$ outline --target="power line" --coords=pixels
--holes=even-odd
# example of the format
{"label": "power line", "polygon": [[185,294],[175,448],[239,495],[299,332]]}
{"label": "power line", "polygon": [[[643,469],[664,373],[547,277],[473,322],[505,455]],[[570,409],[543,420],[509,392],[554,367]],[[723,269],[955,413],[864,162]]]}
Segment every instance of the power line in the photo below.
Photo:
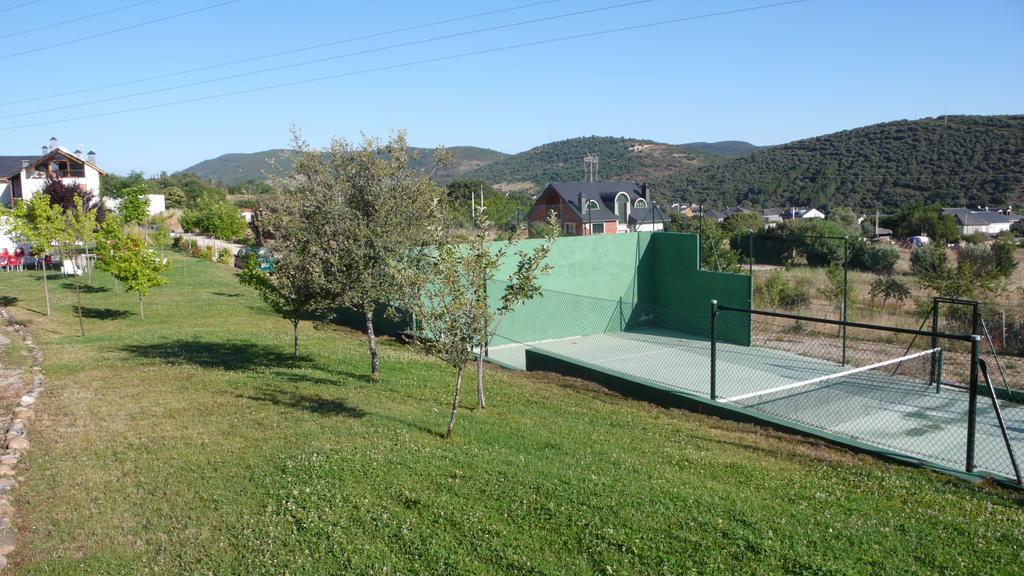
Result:
{"label": "power line", "polygon": [[812,0],[788,0],[785,1],[743,8],[664,20],[521,43],[430,58],[305,79],[228,92],[106,112],[41,122],[10,126],[0,127],[1,131],[57,124],[67,122],[97,118],[167,107],[253,93],[281,88],[307,84],[329,80],[403,68],[525,48],[642,29],[672,24],[756,11],[808,2]]}
{"label": "power line", "polygon": [[32,53],[46,50],[100,37],[157,23],[181,17],[239,2],[241,0],[228,0],[217,4],[198,8],[147,21],[73,39],[40,47],[0,56],[0,60],[3,60]]}
{"label": "power line", "polygon": [[71,23],[77,22],[96,17],[101,16],[128,9],[141,5],[151,3],[158,0],[145,0],[135,3],[70,19],[58,22],[48,24],[34,28],[11,33],[1,36],[0,39],[13,37],[27,34]]}
{"label": "power line", "polygon": [[0,116],[0,120],[39,114],[155,94],[178,89],[187,88],[266,73],[292,69],[296,67],[322,63],[354,56],[362,55],[466,36],[503,29],[550,21],[653,2],[654,0],[633,0],[629,2],[531,19],[438,36],[352,52],[250,71],[209,79],[201,80],[170,86],[86,101]]}
{"label": "power line", "polygon": [[415,30],[529,8],[559,2],[563,0],[543,0],[515,6],[446,19],[353,37],[297,48],[210,65],[146,77],[134,80],[123,81],[90,88],[80,89],[54,94],[4,102],[0,102],[0,106],[5,106],[91,92],[199,72],[256,61],[289,54],[312,50]]}
{"label": "power line", "polygon": [[0,13],[7,12],[19,8],[31,5],[42,2],[44,0],[34,0],[9,7],[8,8],[0,9]]}

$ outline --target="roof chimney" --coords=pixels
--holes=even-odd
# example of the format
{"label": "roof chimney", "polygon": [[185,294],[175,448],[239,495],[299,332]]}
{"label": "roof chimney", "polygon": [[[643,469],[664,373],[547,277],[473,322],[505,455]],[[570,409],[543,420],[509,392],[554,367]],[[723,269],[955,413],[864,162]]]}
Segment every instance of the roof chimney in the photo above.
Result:
{"label": "roof chimney", "polygon": [[43,155],[46,155],[49,151],[49,150],[48,146],[44,145],[43,145],[41,150]]}
{"label": "roof chimney", "polygon": [[79,148],[77,148],[74,152],[75,155],[79,157],[83,156],[82,155],[82,150]]}
{"label": "roof chimney", "polygon": [[22,161],[21,159],[21,168],[23,169],[28,167],[30,163],[30,160],[23,159]]}
{"label": "roof chimney", "polygon": [[94,151],[90,150],[87,154],[87,161],[91,164],[95,164],[96,162],[96,154]]}
{"label": "roof chimney", "polygon": [[50,151],[56,150],[58,147],[58,139],[55,137],[51,137],[49,141],[50,143]]}
{"label": "roof chimney", "polygon": [[645,181],[641,186],[641,195],[644,199],[648,201],[650,200],[649,195],[649,187],[648,185]]}

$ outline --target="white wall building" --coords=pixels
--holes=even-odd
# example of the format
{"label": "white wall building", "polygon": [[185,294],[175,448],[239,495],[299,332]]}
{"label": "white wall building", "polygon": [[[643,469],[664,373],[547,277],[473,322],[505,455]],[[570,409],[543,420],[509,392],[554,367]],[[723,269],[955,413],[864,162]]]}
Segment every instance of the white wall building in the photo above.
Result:
{"label": "white wall building", "polygon": [[43,189],[48,178],[56,178],[67,184],[74,184],[98,196],[100,191],[100,176],[106,173],[95,165],[95,153],[91,151],[83,157],[80,150],[72,152],[60,147],[56,138],[51,138],[49,146],[43,146],[40,155],[0,156],[0,205],[10,208],[19,200],[29,200]]}

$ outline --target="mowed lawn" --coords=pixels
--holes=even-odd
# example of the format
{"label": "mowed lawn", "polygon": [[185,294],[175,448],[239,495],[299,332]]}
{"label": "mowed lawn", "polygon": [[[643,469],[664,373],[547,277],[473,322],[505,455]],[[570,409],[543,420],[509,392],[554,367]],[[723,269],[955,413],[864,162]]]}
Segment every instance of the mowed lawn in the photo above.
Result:
{"label": "mowed lawn", "polygon": [[365,339],[346,328],[302,328],[299,361],[290,360],[290,324],[272,315],[223,265],[175,256],[170,285],[153,291],[140,321],[136,297],[115,291],[112,279],[99,273],[84,298],[87,337],[79,338],[70,283],[52,275],[53,316],[44,317],[39,273],[0,274],[0,294],[44,348],[47,385],[28,433],[33,446],[18,472],[22,481],[13,494],[19,545],[11,559],[17,574],[971,574],[1024,572],[1024,500],[1021,493],[852,454],[811,440],[624,399],[583,382],[554,376],[490,370],[488,410],[474,413],[468,391],[454,439],[443,441],[452,387],[452,371],[393,340],[383,343],[383,380],[369,383]]}

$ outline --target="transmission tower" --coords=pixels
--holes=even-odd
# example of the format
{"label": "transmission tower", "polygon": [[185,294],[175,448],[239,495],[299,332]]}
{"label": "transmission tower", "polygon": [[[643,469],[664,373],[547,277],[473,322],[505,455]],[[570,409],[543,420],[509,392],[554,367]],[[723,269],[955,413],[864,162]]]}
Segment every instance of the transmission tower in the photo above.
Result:
{"label": "transmission tower", "polygon": [[589,153],[583,158],[585,173],[585,181],[594,182],[598,179],[599,161],[598,155]]}

